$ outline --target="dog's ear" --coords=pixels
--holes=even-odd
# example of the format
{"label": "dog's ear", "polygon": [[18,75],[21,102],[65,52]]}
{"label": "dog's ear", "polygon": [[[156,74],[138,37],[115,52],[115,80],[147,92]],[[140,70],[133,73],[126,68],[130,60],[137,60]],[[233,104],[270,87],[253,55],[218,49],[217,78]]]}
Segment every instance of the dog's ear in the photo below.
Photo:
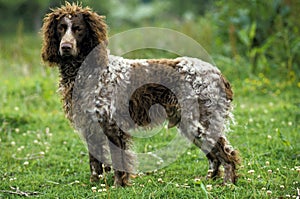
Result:
{"label": "dog's ear", "polygon": [[58,20],[59,15],[54,11],[46,15],[43,21],[44,22],[41,31],[42,36],[43,40],[42,53],[42,60],[47,63],[51,66],[57,65],[59,62],[59,56],[58,52],[59,44],[58,37],[56,33]]}
{"label": "dog's ear", "polygon": [[87,35],[88,39],[85,39],[82,47],[84,52],[91,52],[92,50],[94,57],[95,55],[97,61],[97,65],[106,66],[108,61],[107,50],[108,41],[107,34],[107,26],[105,22],[105,17],[101,16],[87,8],[86,8],[82,14],[87,26]]}
{"label": "dog's ear", "polygon": [[100,44],[105,46],[106,47],[108,43],[107,34],[107,26],[105,22],[105,16],[101,16],[96,13],[91,11],[92,10],[89,10],[83,13],[83,15],[84,19],[87,24],[89,31],[89,35],[90,47],[94,48],[96,46]]}

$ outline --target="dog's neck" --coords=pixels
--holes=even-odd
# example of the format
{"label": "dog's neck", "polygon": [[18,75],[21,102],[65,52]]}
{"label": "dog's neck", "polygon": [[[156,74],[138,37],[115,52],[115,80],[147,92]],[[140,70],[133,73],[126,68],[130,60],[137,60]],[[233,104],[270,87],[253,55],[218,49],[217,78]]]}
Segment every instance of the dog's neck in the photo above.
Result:
{"label": "dog's neck", "polygon": [[84,59],[82,57],[81,59],[77,58],[67,57],[69,58],[62,58],[59,64],[58,65],[60,76],[59,91],[62,97],[63,107],[65,113],[67,118],[71,121],[73,120],[72,115],[72,105],[71,107],[72,101],[72,97],[73,89],[77,74]]}
{"label": "dog's neck", "polygon": [[84,55],[83,53],[77,57],[62,57],[59,62],[58,67],[59,65],[60,78],[61,76],[60,83],[61,85],[65,86],[70,83],[74,83],[75,80],[79,70],[83,63],[90,65],[90,67],[92,67],[107,66],[108,62],[108,55],[106,47],[106,45],[97,45],[92,49],[94,50],[87,50]]}
{"label": "dog's neck", "polygon": [[65,86],[69,84],[74,82],[78,73],[80,67],[83,61],[83,59],[77,59],[79,60],[73,59],[71,59],[67,61],[63,61],[59,64],[60,80],[60,84],[63,86]]}
{"label": "dog's neck", "polygon": [[[84,68],[88,68],[91,67],[89,71],[87,71],[94,74],[92,75],[97,75],[92,72],[94,71],[98,71],[99,67],[104,66],[105,69],[108,64],[108,57],[107,53],[106,46],[100,46],[100,45],[94,49],[91,54],[88,55],[88,60],[87,58],[86,60],[87,56],[82,56],[75,58],[61,59],[61,61],[58,65],[60,74],[60,84],[59,86],[60,90],[59,90],[62,96],[63,103],[63,107],[67,117],[71,122],[73,120],[72,115],[72,101],[73,89],[75,84],[76,78],[79,72],[80,68],[84,63]],[[97,70],[94,70],[91,68],[98,68]]]}

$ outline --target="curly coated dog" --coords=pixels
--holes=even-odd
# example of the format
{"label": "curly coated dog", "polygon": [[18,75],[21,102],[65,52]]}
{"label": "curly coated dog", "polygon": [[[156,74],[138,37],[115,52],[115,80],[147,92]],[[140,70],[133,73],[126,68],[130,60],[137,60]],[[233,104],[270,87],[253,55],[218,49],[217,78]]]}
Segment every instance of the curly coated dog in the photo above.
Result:
{"label": "curly coated dog", "polygon": [[66,116],[81,134],[87,143],[88,148],[91,173],[90,181],[98,181],[103,172],[108,171],[113,167],[115,185],[120,186],[130,185],[130,175],[135,172],[136,156],[130,149],[132,137],[128,130],[140,126],[147,126],[153,121],[149,111],[152,105],[159,104],[165,112],[164,116],[168,121],[168,127],[176,126],[181,133],[204,152],[209,162],[208,177],[215,178],[220,175],[220,166],[224,166],[224,183],[230,182],[235,183],[237,179],[236,169],[239,163],[238,152],[232,148],[224,133],[231,115],[231,103],[233,94],[229,83],[217,68],[208,63],[195,58],[181,57],[174,59],[145,59],[141,60],[127,59],[121,57],[110,55],[108,49],[107,26],[104,21],[104,17],[97,14],[87,7],[66,2],[64,6],[54,9],[45,16],[42,31],[43,38],[42,55],[42,60],[50,66],[58,66],[60,77],[59,90],[62,96],[63,106]]}

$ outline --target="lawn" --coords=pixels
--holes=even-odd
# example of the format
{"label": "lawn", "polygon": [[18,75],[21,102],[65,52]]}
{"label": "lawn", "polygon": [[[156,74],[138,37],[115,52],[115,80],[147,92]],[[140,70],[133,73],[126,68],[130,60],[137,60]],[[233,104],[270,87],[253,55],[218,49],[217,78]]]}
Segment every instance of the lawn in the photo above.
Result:
{"label": "lawn", "polygon": [[[149,173],[141,173],[133,179],[133,186],[125,188],[117,188],[113,187],[112,173],[106,174],[101,182],[92,184],[89,181],[89,173],[88,154],[85,146],[77,133],[71,128],[62,111],[60,97],[57,92],[58,73],[56,69],[47,68],[41,64],[40,55],[41,39],[37,36],[19,35],[2,37],[0,41],[0,76],[1,80],[0,93],[0,198],[17,198],[23,196],[28,196],[40,198],[239,198],[299,198],[300,176],[300,83],[295,81],[282,81],[276,78],[270,79],[263,74],[241,78],[235,73],[231,65],[216,58],[215,61],[231,82],[235,93],[234,106],[234,111],[236,123],[228,134],[229,139],[234,147],[239,149],[242,159],[242,163],[239,170],[239,182],[235,185],[221,186],[221,180],[214,181],[205,179],[208,166],[205,156],[195,147],[190,147],[176,161],[165,167]],[[167,131],[163,130],[149,139],[137,139],[135,148],[141,152],[148,152],[162,147],[175,136],[176,131],[172,129]]]}

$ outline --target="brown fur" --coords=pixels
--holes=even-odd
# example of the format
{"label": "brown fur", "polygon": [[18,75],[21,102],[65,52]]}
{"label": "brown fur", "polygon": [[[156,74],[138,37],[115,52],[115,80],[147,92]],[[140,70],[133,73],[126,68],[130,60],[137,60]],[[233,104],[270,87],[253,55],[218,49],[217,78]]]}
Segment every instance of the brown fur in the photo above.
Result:
{"label": "brown fur", "polygon": [[166,59],[153,59],[146,61],[150,64],[156,65],[169,66],[175,68],[176,68],[176,67],[179,62],[178,60]]}
{"label": "brown fur", "polygon": [[50,13],[45,16],[43,25],[42,30],[43,39],[42,56],[43,61],[48,63],[49,66],[53,66],[59,64],[60,64],[61,60],[58,54],[58,48],[59,43],[56,31],[57,24],[59,20],[63,17],[67,15],[75,15],[82,14],[88,26],[92,33],[86,43],[88,49],[92,49],[99,44],[107,44],[107,26],[104,21],[105,17],[104,16],[100,16],[94,12],[88,7],[83,8],[79,5],[74,3],[72,4],[66,2],[66,5],[59,8],[53,9]]}
{"label": "brown fur", "polygon": [[227,79],[222,75],[221,78],[223,82],[223,85],[225,86],[223,86],[226,93],[226,95],[227,99],[232,101],[233,99],[233,94],[230,83],[229,83]]}

